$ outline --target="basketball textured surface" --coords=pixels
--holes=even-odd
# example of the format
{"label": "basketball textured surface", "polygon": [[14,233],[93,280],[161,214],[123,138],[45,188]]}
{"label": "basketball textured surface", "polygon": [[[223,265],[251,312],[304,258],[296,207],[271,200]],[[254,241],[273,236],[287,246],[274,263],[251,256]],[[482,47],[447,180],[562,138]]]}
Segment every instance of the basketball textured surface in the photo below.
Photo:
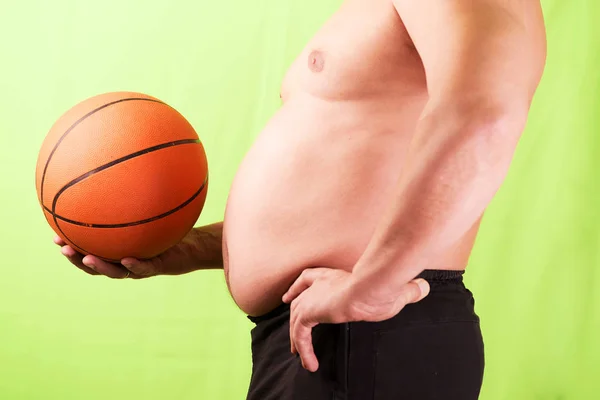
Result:
{"label": "basketball textured surface", "polygon": [[181,240],[196,222],[206,199],[208,179],[208,168],[205,152],[196,132],[186,119],[173,108],[155,98],[140,93],[118,92],[104,94],[85,100],[68,111],[55,123],[44,140],[37,162],[36,181],[38,197],[47,221],[56,233],[76,250],[84,254],[91,254],[116,263],[124,257],[151,258],[161,253]]}

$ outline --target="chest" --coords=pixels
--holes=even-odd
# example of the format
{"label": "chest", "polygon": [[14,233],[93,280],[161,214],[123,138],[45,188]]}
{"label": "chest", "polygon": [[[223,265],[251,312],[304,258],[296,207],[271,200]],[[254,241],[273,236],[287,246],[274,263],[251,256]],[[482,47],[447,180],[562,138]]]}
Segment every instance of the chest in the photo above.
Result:
{"label": "chest", "polygon": [[319,97],[331,100],[348,100],[386,93],[402,91],[421,90],[425,87],[425,76],[422,64],[409,36],[391,1],[387,0],[348,0],[341,7],[321,28],[309,42],[289,68],[282,83],[282,96],[285,100],[300,91]]}

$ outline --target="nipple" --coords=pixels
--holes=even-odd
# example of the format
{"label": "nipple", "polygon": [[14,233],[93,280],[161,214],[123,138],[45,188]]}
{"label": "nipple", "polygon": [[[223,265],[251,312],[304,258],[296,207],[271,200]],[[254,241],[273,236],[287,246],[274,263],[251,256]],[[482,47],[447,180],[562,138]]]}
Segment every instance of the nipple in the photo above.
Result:
{"label": "nipple", "polygon": [[311,71],[316,72],[321,72],[324,68],[324,66],[325,62],[323,53],[315,50],[310,53],[308,59],[308,64]]}

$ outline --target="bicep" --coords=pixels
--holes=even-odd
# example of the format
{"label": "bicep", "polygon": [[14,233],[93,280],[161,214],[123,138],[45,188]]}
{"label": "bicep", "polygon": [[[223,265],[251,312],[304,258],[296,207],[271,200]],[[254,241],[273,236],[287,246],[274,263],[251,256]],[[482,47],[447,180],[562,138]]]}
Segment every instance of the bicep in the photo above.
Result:
{"label": "bicep", "polygon": [[[477,101],[485,97],[503,98],[516,100],[514,96],[523,96],[524,101],[529,101],[539,81],[541,56],[545,56],[545,41],[540,42],[540,26],[543,35],[543,22],[532,7],[538,1],[524,0],[392,0],[424,64],[430,98],[471,98]],[[535,47],[544,46],[543,52]]]}

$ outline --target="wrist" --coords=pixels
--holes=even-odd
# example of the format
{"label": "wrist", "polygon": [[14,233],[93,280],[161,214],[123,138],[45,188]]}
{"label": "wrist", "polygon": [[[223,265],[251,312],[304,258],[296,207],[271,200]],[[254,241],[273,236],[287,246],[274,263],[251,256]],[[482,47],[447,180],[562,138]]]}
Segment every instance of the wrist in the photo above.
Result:
{"label": "wrist", "polygon": [[211,225],[192,229],[181,241],[157,257],[155,261],[159,275],[180,275],[189,273],[198,270],[222,268],[221,234],[219,231],[219,224]]}
{"label": "wrist", "polygon": [[222,240],[222,223],[216,223],[210,225],[194,228],[181,244],[188,259],[192,266],[192,270],[217,269],[223,268]]}
{"label": "wrist", "polygon": [[379,307],[384,304],[394,302],[400,289],[412,279],[410,278],[405,278],[406,274],[406,269],[398,268],[374,268],[371,270],[363,270],[353,271],[350,278],[350,291],[352,294],[352,300],[356,303],[367,309],[371,306],[375,307]]}

